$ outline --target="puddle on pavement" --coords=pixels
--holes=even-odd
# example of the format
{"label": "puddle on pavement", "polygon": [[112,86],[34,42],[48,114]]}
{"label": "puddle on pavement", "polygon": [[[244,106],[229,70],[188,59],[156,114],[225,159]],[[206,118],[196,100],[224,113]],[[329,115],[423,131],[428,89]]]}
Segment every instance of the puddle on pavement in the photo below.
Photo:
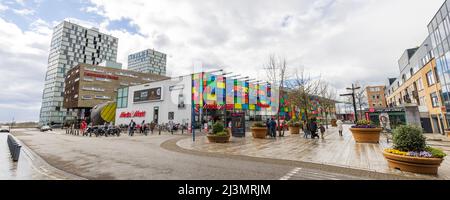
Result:
{"label": "puddle on pavement", "polygon": [[0,133],[0,180],[24,180],[45,179],[49,179],[43,175],[36,171],[33,167],[32,162],[23,149],[21,149],[20,157],[18,162],[12,162],[11,155],[8,148],[7,139],[7,133]]}

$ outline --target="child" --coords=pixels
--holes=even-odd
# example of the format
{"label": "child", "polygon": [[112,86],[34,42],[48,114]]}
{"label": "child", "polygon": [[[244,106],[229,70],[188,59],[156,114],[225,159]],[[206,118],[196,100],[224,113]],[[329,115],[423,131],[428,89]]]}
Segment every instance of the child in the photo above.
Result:
{"label": "child", "polygon": [[321,138],[324,139],[324,135],[325,131],[326,131],[324,126],[321,124],[320,123],[320,128],[319,126],[321,134]]}

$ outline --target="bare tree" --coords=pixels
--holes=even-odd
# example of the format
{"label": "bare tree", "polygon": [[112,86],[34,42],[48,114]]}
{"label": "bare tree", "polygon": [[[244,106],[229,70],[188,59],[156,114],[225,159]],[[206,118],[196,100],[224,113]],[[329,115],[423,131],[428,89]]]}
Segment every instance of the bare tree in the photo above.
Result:
{"label": "bare tree", "polygon": [[337,96],[337,91],[333,88],[332,88],[328,82],[322,82],[320,92],[320,100],[321,112],[322,116],[325,116],[325,123],[327,130],[328,128],[328,117],[329,115],[335,107]]}
{"label": "bare tree", "polygon": [[321,89],[320,85],[321,81],[320,78],[316,79],[312,79],[310,75],[305,73],[304,69],[297,70],[294,74],[294,78],[286,82],[288,90],[289,90],[288,95],[289,100],[292,104],[297,105],[304,108],[305,112],[305,117],[307,121],[309,118],[308,110],[311,108],[311,103],[310,98],[313,96],[319,96]]}
{"label": "bare tree", "polygon": [[368,103],[365,88],[366,86],[364,84],[357,82],[356,85],[362,88],[361,89],[355,93],[355,96],[356,102],[355,102],[359,108],[359,119],[363,119],[363,108],[366,108],[368,105]]}
{"label": "bare tree", "polygon": [[[280,124],[280,118],[281,100],[283,92],[284,86],[285,88],[284,82],[286,81],[287,63],[286,58],[284,58],[278,57],[274,55],[270,55],[269,58],[268,62],[265,64],[264,68],[266,72],[267,78],[272,85],[272,88],[277,88],[280,93],[278,101],[277,116],[277,124]],[[282,136],[282,131],[283,130],[279,129],[279,136]]]}

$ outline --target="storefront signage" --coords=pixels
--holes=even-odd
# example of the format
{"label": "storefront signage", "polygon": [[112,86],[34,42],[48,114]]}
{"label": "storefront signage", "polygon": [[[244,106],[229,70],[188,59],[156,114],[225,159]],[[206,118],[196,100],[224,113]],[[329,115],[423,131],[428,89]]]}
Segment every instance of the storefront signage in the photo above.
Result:
{"label": "storefront signage", "polygon": [[120,79],[116,76],[101,74],[89,72],[84,72],[84,75],[87,76],[101,78],[116,80]]}
{"label": "storefront signage", "polygon": [[144,111],[134,111],[132,112],[121,112],[120,116],[118,117],[121,118],[135,118],[133,117],[141,118],[145,117],[146,112]]}
{"label": "storefront signage", "polygon": [[162,88],[160,87],[156,87],[158,88],[153,88],[137,91],[134,92],[134,95],[133,102],[143,102],[154,101],[158,101],[162,100]]}

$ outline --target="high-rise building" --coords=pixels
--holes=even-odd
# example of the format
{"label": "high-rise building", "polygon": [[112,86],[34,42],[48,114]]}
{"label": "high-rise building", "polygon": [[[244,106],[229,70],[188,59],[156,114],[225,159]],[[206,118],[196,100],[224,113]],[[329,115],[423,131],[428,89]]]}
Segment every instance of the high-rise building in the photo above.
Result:
{"label": "high-rise building", "polygon": [[64,88],[64,82],[66,74],[71,68],[81,63],[97,65],[103,61],[111,61],[115,62],[117,58],[118,39],[112,36],[100,32],[95,28],[88,28],[66,21],[64,21],[54,28],[48,62],[48,68],[46,73],[45,84],[42,99],[42,104],[40,114],[40,123],[44,124],[61,123],[65,120],[74,118],[75,114],[69,110],[63,108]]}
{"label": "high-rise building", "polygon": [[151,73],[161,75],[166,75],[166,54],[154,50],[148,49],[143,51],[128,55],[128,69],[131,70],[139,72],[147,73]]}

